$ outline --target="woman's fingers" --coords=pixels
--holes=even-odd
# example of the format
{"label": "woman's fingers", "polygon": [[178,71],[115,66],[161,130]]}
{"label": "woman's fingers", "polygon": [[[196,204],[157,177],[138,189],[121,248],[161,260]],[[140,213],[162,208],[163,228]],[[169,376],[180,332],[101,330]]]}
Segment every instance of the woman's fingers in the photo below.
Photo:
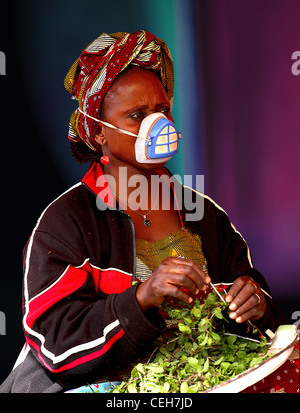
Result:
{"label": "woman's fingers", "polygon": [[254,282],[249,282],[242,277],[241,277],[237,279],[236,279],[229,291],[226,297],[226,301],[230,303],[229,308],[231,310],[236,310],[236,308],[240,307],[258,288]]}
{"label": "woman's fingers", "polygon": [[263,301],[257,293],[256,294],[252,294],[247,300],[234,311],[230,313],[229,317],[236,320],[236,322],[240,323],[244,322],[248,319],[253,318],[261,318],[257,316],[260,314],[261,310],[258,305],[262,302],[261,306],[263,305]]}
{"label": "woman's fingers", "polygon": [[205,289],[207,284],[210,282],[210,277],[196,264],[193,261],[178,257],[168,257],[159,265],[150,278],[139,286],[137,290],[137,299],[142,310],[145,311],[151,307],[160,305],[164,300],[166,296],[169,296],[180,299],[187,303],[192,301],[190,296],[181,289],[182,287],[194,294],[198,294],[199,291]]}
{"label": "woman's fingers", "polygon": [[230,303],[229,308],[232,312],[230,313],[229,317],[236,320],[236,322],[241,323],[246,321],[249,319],[253,321],[258,319],[262,317],[265,311],[266,306],[264,294],[260,288],[259,284],[255,282],[248,276],[244,276],[236,279],[226,296],[226,301]]}
{"label": "woman's fingers", "polygon": [[[209,276],[196,264],[193,261],[178,257],[169,257],[166,262],[167,265],[171,264],[168,268],[169,273],[172,278],[172,282],[174,281],[176,286],[177,285],[181,284],[181,286],[186,288],[193,293],[196,294],[201,290],[206,288],[206,286],[211,280]],[[176,279],[176,273],[179,276]]]}

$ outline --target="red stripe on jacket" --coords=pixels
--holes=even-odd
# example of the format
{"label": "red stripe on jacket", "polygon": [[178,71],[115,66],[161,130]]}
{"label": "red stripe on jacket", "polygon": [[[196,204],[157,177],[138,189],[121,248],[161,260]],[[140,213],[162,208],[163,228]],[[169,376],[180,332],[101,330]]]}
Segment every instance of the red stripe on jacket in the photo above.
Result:
{"label": "red stripe on jacket", "polygon": [[63,276],[50,287],[29,302],[28,312],[26,318],[26,322],[29,328],[31,328],[36,319],[60,300],[70,295],[84,284],[89,273],[92,277],[95,285],[95,292],[99,289],[106,294],[117,294],[122,292],[132,285],[132,277],[130,274],[114,269],[106,269],[102,270],[96,267],[91,266],[87,261],[82,267],[78,268],[69,265]]}
{"label": "red stripe on jacket", "polygon": [[124,334],[124,330],[122,329],[117,333],[99,350],[95,352],[79,358],[57,369],[51,368],[45,361],[41,354],[40,347],[36,343],[29,339],[26,340],[28,344],[35,348],[38,354],[38,357],[44,365],[48,370],[54,373],[58,373],[75,367],[79,365],[84,364],[94,359],[99,357],[109,350],[115,342],[121,338]]}
{"label": "red stripe on jacket", "polygon": [[47,289],[36,297],[32,299],[29,303],[28,313],[26,317],[26,321],[27,325],[31,328],[33,324],[38,317],[44,313],[51,307],[63,298],[71,294],[83,285],[87,277],[87,273],[81,269],[69,266],[62,277],[49,288]]}

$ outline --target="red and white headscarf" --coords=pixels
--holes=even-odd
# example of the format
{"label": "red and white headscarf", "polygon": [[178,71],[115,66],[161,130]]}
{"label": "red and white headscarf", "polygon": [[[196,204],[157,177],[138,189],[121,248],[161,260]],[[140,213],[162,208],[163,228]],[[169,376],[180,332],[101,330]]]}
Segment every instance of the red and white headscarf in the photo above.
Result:
{"label": "red and white headscarf", "polygon": [[[168,97],[172,105],[174,86],[174,73],[173,62],[168,48],[164,41],[143,30],[131,34],[129,33],[102,34],[85,49],[71,67],[64,81],[65,88],[77,100],[80,110],[99,120],[101,108],[101,102],[117,76],[120,73],[130,65],[134,65],[153,70],[158,72]],[[100,151],[94,138],[98,127],[98,122],[83,115],[77,108],[71,116],[69,130],[69,141],[74,142],[84,141],[88,147],[94,151]]]}

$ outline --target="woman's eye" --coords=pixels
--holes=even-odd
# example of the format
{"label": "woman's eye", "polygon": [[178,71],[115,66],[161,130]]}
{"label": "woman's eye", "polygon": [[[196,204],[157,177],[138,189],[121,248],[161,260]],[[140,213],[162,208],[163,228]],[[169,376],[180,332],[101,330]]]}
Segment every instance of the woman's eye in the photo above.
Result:
{"label": "woman's eye", "polygon": [[[146,113],[142,112],[137,112],[130,114],[129,117],[134,120],[140,120],[140,121],[144,119],[147,115]],[[160,109],[157,111],[159,112],[167,115],[168,114],[171,112],[170,107],[164,107]]]}
{"label": "woman's eye", "polygon": [[144,115],[142,113],[138,112],[139,113],[134,113],[129,116],[133,119],[140,119],[144,117]]}

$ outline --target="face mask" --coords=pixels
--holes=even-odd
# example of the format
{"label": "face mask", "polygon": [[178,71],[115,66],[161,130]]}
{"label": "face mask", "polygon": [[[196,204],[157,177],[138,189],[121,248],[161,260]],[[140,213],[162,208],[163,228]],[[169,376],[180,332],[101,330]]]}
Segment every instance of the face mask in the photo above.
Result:
{"label": "face mask", "polygon": [[181,136],[174,123],[167,119],[165,115],[159,112],[151,114],[145,117],[141,123],[138,135],[132,133],[123,129],[121,129],[107,122],[101,121],[88,115],[79,108],[78,108],[81,113],[88,117],[109,127],[117,130],[120,132],[137,138],[135,144],[135,151],[136,161],[140,163],[161,163],[165,162],[178,152],[178,143]]}

